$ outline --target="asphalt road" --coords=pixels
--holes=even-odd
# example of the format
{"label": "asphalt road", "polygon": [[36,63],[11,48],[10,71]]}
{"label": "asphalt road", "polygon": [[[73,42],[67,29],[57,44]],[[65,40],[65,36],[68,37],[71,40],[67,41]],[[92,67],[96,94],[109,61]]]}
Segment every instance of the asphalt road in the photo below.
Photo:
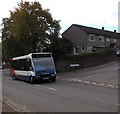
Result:
{"label": "asphalt road", "polygon": [[[99,86],[85,84],[83,83],[76,83],[65,80],[58,79],[55,83],[44,82],[44,83],[37,84],[33,84],[33,85],[23,81],[18,81],[13,80],[9,77],[9,73],[8,70],[3,70],[2,73],[3,78],[2,79],[2,87],[3,97],[9,105],[10,106],[18,111],[33,112],[117,112],[118,110],[118,89],[114,88],[99,87]],[[107,66],[110,67],[111,69],[111,66]]]}

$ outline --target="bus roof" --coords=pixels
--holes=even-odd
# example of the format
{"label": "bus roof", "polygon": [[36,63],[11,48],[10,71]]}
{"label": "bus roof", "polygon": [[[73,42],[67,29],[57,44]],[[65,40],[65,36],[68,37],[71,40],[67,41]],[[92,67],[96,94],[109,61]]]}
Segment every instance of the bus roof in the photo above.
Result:
{"label": "bus roof", "polygon": [[30,58],[30,55],[23,55],[25,56],[14,57],[13,60],[24,59]]}
{"label": "bus roof", "polygon": [[[33,54],[35,58],[35,55],[48,55],[47,54],[51,55],[51,52],[45,52],[43,53],[31,53],[27,55],[16,57],[12,58],[12,60],[16,60],[23,59],[32,58],[32,56]],[[47,56],[45,56],[45,57],[46,57]]]}

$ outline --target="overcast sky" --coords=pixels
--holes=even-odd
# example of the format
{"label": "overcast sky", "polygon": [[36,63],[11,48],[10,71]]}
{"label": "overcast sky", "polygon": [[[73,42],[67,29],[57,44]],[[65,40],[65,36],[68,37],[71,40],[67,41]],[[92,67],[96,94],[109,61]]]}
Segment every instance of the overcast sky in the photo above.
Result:
{"label": "overcast sky", "polygon": [[[53,18],[57,20],[61,20],[60,24],[62,28],[61,31],[61,33],[65,31],[67,28],[73,24],[76,24],[83,25],[91,27],[100,28],[105,27],[106,30],[114,31],[114,29],[118,30],[118,4],[119,0],[37,0],[35,1],[39,1],[44,9],[50,9],[50,13],[52,13]],[[0,25],[2,22],[2,18],[9,17],[9,11],[13,11],[16,6],[17,8],[17,3],[20,3],[21,0],[1,0],[0,7]],[[33,2],[34,2],[34,0],[28,0],[26,1]],[[26,0],[22,0],[24,1]]]}

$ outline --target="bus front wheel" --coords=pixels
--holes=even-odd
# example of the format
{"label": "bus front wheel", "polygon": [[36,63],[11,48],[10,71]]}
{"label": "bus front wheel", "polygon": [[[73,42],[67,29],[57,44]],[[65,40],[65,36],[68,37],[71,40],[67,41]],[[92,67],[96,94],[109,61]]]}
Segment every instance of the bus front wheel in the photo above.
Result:
{"label": "bus front wheel", "polygon": [[56,80],[56,78],[54,78],[50,81],[55,82]]}
{"label": "bus front wheel", "polygon": [[34,80],[32,76],[30,78],[30,83],[33,84],[34,84]]}

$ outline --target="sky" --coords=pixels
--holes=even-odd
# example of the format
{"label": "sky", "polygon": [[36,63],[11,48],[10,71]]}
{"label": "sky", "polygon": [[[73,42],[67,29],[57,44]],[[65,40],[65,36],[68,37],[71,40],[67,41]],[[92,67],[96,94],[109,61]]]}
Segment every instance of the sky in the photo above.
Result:
{"label": "sky", "polygon": [[[112,31],[117,30],[118,32],[118,3],[120,0],[36,0],[37,1],[42,5],[43,9],[50,9],[50,13],[52,14],[53,18],[57,20],[61,20],[60,24],[61,28],[61,30],[60,32],[62,33],[67,29],[73,24],[77,24],[101,29],[103,27],[107,30]],[[2,22],[2,18],[8,17],[10,16],[10,12],[8,11],[14,11],[15,7],[17,7],[17,4],[20,3],[21,0],[1,0],[0,7],[0,25]],[[32,2],[36,1],[34,0],[26,0],[27,1]]]}

